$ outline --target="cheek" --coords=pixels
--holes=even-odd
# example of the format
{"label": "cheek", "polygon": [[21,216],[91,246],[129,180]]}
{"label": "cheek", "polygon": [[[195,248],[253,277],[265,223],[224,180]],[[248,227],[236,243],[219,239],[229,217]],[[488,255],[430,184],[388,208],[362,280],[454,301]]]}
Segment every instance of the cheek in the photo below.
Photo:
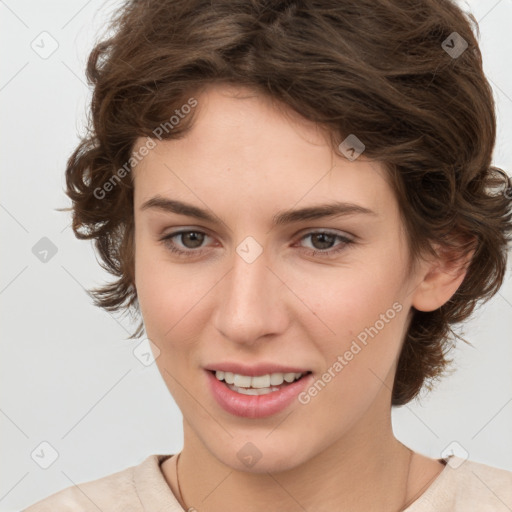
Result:
{"label": "cheek", "polygon": [[317,350],[321,353],[325,371],[331,373],[324,378],[333,384],[328,386],[332,392],[331,399],[339,405],[339,399],[349,404],[365,390],[368,399],[375,394],[392,367],[399,353],[406,316],[407,304],[403,303],[403,291],[400,285],[403,276],[399,272],[400,265],[391,266],[386,261],[374,259],[375,264],[353,265],[337,269],[332,269],[300,281],[296,278],[297,293],[309,307],[313,314],[303,316],[302,327],[308,330]]}
{"label": "cheek", "polygon": [[355,336],[371,325],[379,321],[381,314],[394,317],[398,307],[393,308],[393,304],[400,301],[401,291],[398,285],[399,279],[383,269],[380,273],[367,268],[346,268],[321,275],[316,275],[306,279],[297,280],[298,295],[324,326],[330,328],[328,338],[335,341],[348,335]]}
{"label": "cheek", "polygon": [[203,306],[203,301],[215,284],[216,279],[205,270],[201,273],[192,271],[189,265],[182,266],[169,262],[163,250],[152,247],[148,244],[141,243],[136,251],[135,266],[135,281],[140,309],[143,317],[147,335],[153,341],[165,352],[171,347],[173,352],[187,349],[188,344],[184,342],[197,336],[198,326],[203,325],[207,322],[209,316]]}

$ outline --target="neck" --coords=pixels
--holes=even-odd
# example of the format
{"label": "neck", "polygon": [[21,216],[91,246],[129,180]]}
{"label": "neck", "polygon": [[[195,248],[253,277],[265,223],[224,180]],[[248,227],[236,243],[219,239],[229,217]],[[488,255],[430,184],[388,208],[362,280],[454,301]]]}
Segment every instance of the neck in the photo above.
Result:
{"label": "neck", "polygon": [[398,511],[404,508],[412,493],[409,480],[412,452],[393,437],[390,416],[386,428],[370,423],[364,428],[355,428],[345,436],[299,466],[283,471],[259,473],[235,470],[219,461],[200,441],[189,426],[185,423],[185,441],[184,448],[180,455],[178,479],[181,489],[181,505],[186,511],[192,507],[203,512],[260,511],[269,509],[330,511],[334,510],[381,511]]}

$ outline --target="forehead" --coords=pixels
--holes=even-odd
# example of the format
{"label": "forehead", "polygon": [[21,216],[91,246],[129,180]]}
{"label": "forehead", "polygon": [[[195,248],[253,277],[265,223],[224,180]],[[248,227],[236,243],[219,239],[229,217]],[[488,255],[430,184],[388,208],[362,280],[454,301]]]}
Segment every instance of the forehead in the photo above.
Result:
{"label": "forehead", "polygon": [[[377,162],[370,162],[362,156],[352,162],[332,150],[326,128],[306,119],[275,101],[251,89],[215,84],[196,96],[197,102],[192,129],[182,139],[156,140],[156,146],[136,165],[134,172],[136,201],[140,203],[155,193],[191,198],[195,195],[205,195],[240,203],[241,208],[247,200],[257,201],[259,207],[280,203],[289,206],[299,201],[303,207],[309,202],[330,199],[360,201],[375,211],[386,207],[393,198],[386,181],[384,167]],[[144,143],[146,139],[139,139],[134,151]]]}

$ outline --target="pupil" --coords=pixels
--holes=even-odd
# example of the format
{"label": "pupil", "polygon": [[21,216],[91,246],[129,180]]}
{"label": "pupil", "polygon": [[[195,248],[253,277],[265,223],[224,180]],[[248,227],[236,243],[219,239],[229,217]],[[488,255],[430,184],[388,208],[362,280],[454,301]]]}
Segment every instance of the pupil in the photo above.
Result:
{"label": "pupil", "polygon": [[[314,246],[319,249],[327,249],[331,247],[333,242],[334,242],[335,235],[323,233],[319,233],[312,236]],[[315,241],[320,241],[320,247],[315,246]]]}
{"label": "pupil", "polygon": [[[204,239],[204,234],[196,232],[188,232],[182,234],[182,243],[188,248],[192,248],[199,247],[202,243]],[[191,241],[191,244],[186,243]]]}

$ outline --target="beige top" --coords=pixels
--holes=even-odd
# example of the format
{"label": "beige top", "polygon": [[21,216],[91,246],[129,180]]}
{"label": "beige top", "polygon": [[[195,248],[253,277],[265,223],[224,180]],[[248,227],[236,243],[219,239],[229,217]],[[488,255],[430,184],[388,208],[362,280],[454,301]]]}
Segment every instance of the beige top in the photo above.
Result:
{"label": "beige top", "polygon": [[[149,456],[139,464],[107,476],[64,489],[30,506],[22,512],[109,512],[184,512],[161,472],[160,464],[172,455],[153,454]],[[510,512],[512,508],[512,472],[459,458],[453,455],[446,459],[446,466],[422,495],[407,508],[405,512],[466,512],[470,510],[481,512]]]}

